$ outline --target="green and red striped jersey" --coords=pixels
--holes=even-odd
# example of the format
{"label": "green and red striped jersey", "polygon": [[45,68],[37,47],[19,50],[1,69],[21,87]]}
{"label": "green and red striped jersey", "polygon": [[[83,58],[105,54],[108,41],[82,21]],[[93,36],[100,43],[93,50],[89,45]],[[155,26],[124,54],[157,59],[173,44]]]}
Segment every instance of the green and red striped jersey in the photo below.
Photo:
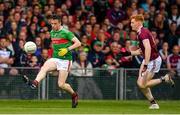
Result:
{"label": "green and red striped jersey", "polygon": [[74,34],[68,30],[64,28],[61,29],[57,31],[51,30],[50,35],[52,40],[53,56],[51,57],[56,58],[57,58],[65,60],[72,60],[72,53],[69,51],[66,55],[62,56],[59,56],[58,53],[60,48],[67,48],[73,44],[72,40],[74,36]]}

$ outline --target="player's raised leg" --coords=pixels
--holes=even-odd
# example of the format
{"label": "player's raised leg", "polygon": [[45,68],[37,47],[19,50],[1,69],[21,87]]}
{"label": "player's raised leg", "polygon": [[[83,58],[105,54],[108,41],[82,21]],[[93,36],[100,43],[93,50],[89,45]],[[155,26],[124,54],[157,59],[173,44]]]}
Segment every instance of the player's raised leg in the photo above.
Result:
{"label": "player's raised leg", "polygon": [[[163,82],[170,83],[172,85],[174,85],[174,83],[172,79],[172,75],[170,74],[169,73],[162,77],[158,79],[152,79],[155,73],[153,72],[148,71],[145,73],[146,74],[142,76],[142,73],[143,63],[140,68],[139,75],[137,82],[138,85],[140,89],[145,96],[149,101],[151,104],[149,108],[150,109],[159,109],[159,106],[155,100],[151,92],[150,88]],[[156,71],[155,72],[159,71],[159,69]]]}
{"label": "player's raised leg", "polygon": [[25,74],[23,77],[23,78],[26,84],[27,84],[33,89],[35,89],[38,85],[40,81],[46,77],[47,72],[51,71],[56,70],[57,67],[55,62],[53,58],[52,58],[48,60],[47,60],[41,68],[35,79],[36,80],[31,81]]}
{"label": "player's raised leg", "polygon": [[60,70],[59,72],[58,83],[59,87],[64,90],[71,94],[72,98],[72,108],[76,108],[76,107],[78,103],[78,97],[77,93],[75,93],[71,86],[67,83],[66,84],[66,80],[68,76],[68,71],[66,70]]}
{"label": "player's raised leg", "polygon": [[[149,101],[151,104],[151,106],[154,106],[154,109],[159,109],[159,106],[156,102],[151,92],[150,87],[147,86],[147,85],[150,80],[150,78],[152,78],[154,74],[149,72],[148,71],[147,75],[142,77],[143,76],[139,76],[137,82],[138,85],[141,91],[144,95]],[[156,81],[154,83],[158,84],[162,82],[158,79],[153,80]]]}

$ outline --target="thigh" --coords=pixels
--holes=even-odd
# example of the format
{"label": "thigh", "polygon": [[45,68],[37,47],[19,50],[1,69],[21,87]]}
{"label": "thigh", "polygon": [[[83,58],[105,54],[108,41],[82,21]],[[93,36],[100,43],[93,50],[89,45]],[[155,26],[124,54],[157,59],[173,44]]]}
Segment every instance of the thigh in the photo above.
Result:
{"label": "thigh", "polygon": [[52,58],[50,59],[48,59],[44,64],[42,68],[47,70],[49,73],[49,71],[53,71],[57,69],[56,59]]}
{"label": "thigh", "polygon": [[71,65],[72,67],[72,61],[70,60],[65,60],[57,59],[57,63],[56,61],[57,65],[57,70],[63,70],[70,71]]}
{"label": "thigh", "polygon": [[145,63],[142,63],[139,70],[138,82],[144,85],[153,78],[154,74],[154,72],[151,72],[147,71],[147,72],[143,77],[142,75],[142,71],[144,64]]}
{"label": "thigh", "polygon": [[[152,60],[148,63],[147,67],[147,71],[156,73],[159,72],[161,66],[162,60],[160,56],[154,60]],[[144,64],[144,61],[141,63]]]}

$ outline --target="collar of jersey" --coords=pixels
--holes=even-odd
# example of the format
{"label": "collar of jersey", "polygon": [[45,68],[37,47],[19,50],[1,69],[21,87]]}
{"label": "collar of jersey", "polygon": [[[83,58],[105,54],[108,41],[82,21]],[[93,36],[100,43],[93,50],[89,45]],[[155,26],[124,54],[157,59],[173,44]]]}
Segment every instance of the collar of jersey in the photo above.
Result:
{"label": "collar of jersey", "polygon": [[140,27],[137,32],[139,35],[141,32],[141,30],[143,26],[140,26]]}
{"label": "collar of jersey", "polygon": [[55,31],[53,29],[54,32],[58,32],[62,30],[63,28],[63,26],[61,26],[61,28],[59,30]]}

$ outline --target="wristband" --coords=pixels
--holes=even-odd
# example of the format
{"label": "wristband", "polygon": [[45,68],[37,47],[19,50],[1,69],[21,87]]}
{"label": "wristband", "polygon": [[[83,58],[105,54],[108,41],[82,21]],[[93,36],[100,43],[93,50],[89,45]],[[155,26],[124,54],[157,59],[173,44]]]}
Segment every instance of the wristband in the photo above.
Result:
{"label": "wristband", "polygon": [[148,65],[144,64],[144,67],[147,68],[147,66]]}
{"label": "wristband", "polygon": [[70,51],[69,47],[68,46],[67,50]]}
{"label": "wristband", "polygon": [[130,56],[131,54],[131,52],[127,52],[127,55]]}

